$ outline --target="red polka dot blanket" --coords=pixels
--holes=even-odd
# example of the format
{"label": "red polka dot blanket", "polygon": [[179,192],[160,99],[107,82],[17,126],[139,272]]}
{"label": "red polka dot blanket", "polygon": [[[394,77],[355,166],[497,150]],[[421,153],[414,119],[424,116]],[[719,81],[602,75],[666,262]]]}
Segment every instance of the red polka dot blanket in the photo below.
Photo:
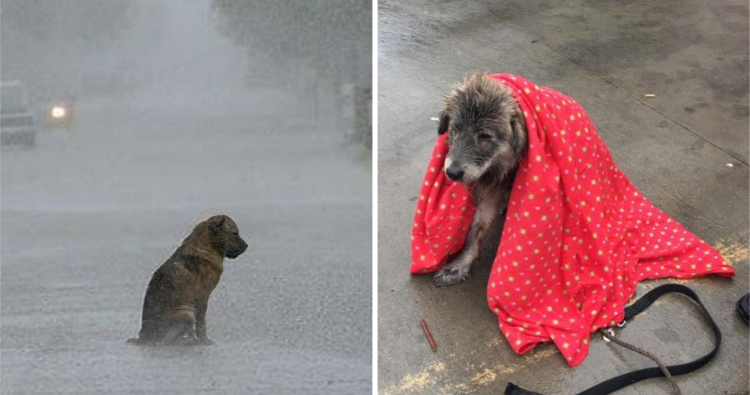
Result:
{"label": "red polka dot blanket", "polygon": [[[511,194],[503,231],[487,288],[488,307],[498,316],[500,330],[516,353],[524,354],[541,342],[553,341],[571,367],[580,364],[588,354],[590,333],[621,322],[627,302],[635,292],[638,281],[665,277],[686,278],[710,274],[732,277],[735,273],[715,249],[691,233],[647,200],[616,166],[586,112],[575,100],[552,89],[538,86],[523,78],[507,74],[491,76],[511,89],[525,117],[529,138],[528,152],[520,165]],[[442,165],[448,150],[447,134],[442,134],[437,140],[419,196],[412,235],[412,273],[434,272],[442,266],[450,255],[460,251],[472,220],[474,208],[470,193],[464,185],[447,179]]]}

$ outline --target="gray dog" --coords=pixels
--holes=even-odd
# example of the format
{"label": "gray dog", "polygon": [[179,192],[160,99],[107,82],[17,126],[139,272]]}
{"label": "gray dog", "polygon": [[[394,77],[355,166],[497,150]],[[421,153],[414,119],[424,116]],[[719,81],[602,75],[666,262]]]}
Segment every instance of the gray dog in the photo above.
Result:
{"label": "gray dog", "polygon": [[225,257],[232,259],[238,257],[247,249],[248,245],[239,235],[238,226],[229,216],[217,215],[197,225],[192,232],[165,263],[160,266],[153,275],[147,289],[143,308],[141,329],[138,338],[130,339],[126,343],[140,345],[185,345],[214,344],[207,336],[206,323],[206,313],[210,294],[217,285],[223,270],[223,262]]}
{"label": "gray dog", "polygon": [[472,263],[478,258],[481,246],[495,219],[506,211],[516,171],[528,144],[526,127],[523,115],[511,92],[500,83],[483,74],[469,76],[446,97],[444,109],[440,112],[438,134],[449,133],[449,152],[446,158],[444,170],[449,179],[466,184],[471,189],[476,211],[462,251],[434,276],[435,286],[448,286],[462,281],[468,277]]}

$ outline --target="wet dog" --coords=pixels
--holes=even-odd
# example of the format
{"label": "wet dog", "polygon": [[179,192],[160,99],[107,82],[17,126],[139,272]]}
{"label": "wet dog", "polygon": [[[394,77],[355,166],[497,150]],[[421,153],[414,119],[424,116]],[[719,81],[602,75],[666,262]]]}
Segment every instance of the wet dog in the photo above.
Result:
{"label": "wet dog", "polygon": [[223,270],[224,257],[235,259],[246,250],[248,245],[240,236],[237,224],[229,216],[219,215],[199,223],[168,260],[157,269],[151,279],[146,292],[142,315],[142,324],[138,338],[130,339],[126,343],[140,345],[185,345],[214,344],[207,336],[206,323],[206,314],[208,302],[211,293],[217,285]]}
{"label": "wet dog", "polygon": [[462,84],[454,88],[447,97],[439,118],[438,134],[449,133],[449,151],[443,169],[449,179],[466,184],[472,192],[472,196],[476,209],[470,229],[466,237],[464,248],[434,276],[435,286],[446,286],[455,284],[467,278],[472,264],[478,257],[487,233],[498,216],[506,211],[516,171],[528,144],[527,133],[523,115],[511,91],[484,74],[475,74],[467,77]]}

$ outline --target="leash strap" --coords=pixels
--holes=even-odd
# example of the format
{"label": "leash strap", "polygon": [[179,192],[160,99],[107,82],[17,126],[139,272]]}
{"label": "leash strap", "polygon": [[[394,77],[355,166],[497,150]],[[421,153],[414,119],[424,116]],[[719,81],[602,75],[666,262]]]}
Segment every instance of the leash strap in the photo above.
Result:
{"label": "leash strap", "polygon": [[[652,290],[631,305],[625,308],[625,316],[624,321],[629,321],[644,310],[660,297],[668,293],[680,293],[692,299],[697,304],[702,315],[712,328],[715,335],[714,348],[707,354],[693,361],[677,365],[667,366],[668,371],[674,376],[685,374],[693,371],[703,366],[717,354],[721,344],[721,331],[695,292],[685,286],[678,284],[665,284]],[[646,379],[657,377],[664,377],[664,373],[657,367],[633,371],[610,379],[594,386],[577,395],[606,395],[625,387]],[[543,395],[543,394],[523,389],[512,383],[508,383],[504,395]]]}

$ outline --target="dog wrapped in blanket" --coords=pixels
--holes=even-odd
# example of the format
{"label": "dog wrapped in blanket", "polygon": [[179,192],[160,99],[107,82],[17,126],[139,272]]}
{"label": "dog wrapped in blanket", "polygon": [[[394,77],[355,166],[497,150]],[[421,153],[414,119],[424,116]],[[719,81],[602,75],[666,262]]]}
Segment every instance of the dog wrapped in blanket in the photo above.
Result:
{"label": "dog wrapped in blanket", "polygon": [[470,76],[449,94],[440,117],[439,135],[420,192],[412,232],[412,273],[436,272],[435,285],[451,285],[465,279],[494,218],[505,209],[505,223],[487,287],[488,306],[498,317],[500,329],[515,352],[522,355],[541,342],[553,341],[571,367],[580,364],[588,353],[590,332],[622,322],[625,303],[634,295],[638,281],[665,277],[686,278],[710,274],[731,277],[735,273],[715,249],[691,233],[647,200],[617,167],[586,112],[575,100],[557,91],[510,74]]}

